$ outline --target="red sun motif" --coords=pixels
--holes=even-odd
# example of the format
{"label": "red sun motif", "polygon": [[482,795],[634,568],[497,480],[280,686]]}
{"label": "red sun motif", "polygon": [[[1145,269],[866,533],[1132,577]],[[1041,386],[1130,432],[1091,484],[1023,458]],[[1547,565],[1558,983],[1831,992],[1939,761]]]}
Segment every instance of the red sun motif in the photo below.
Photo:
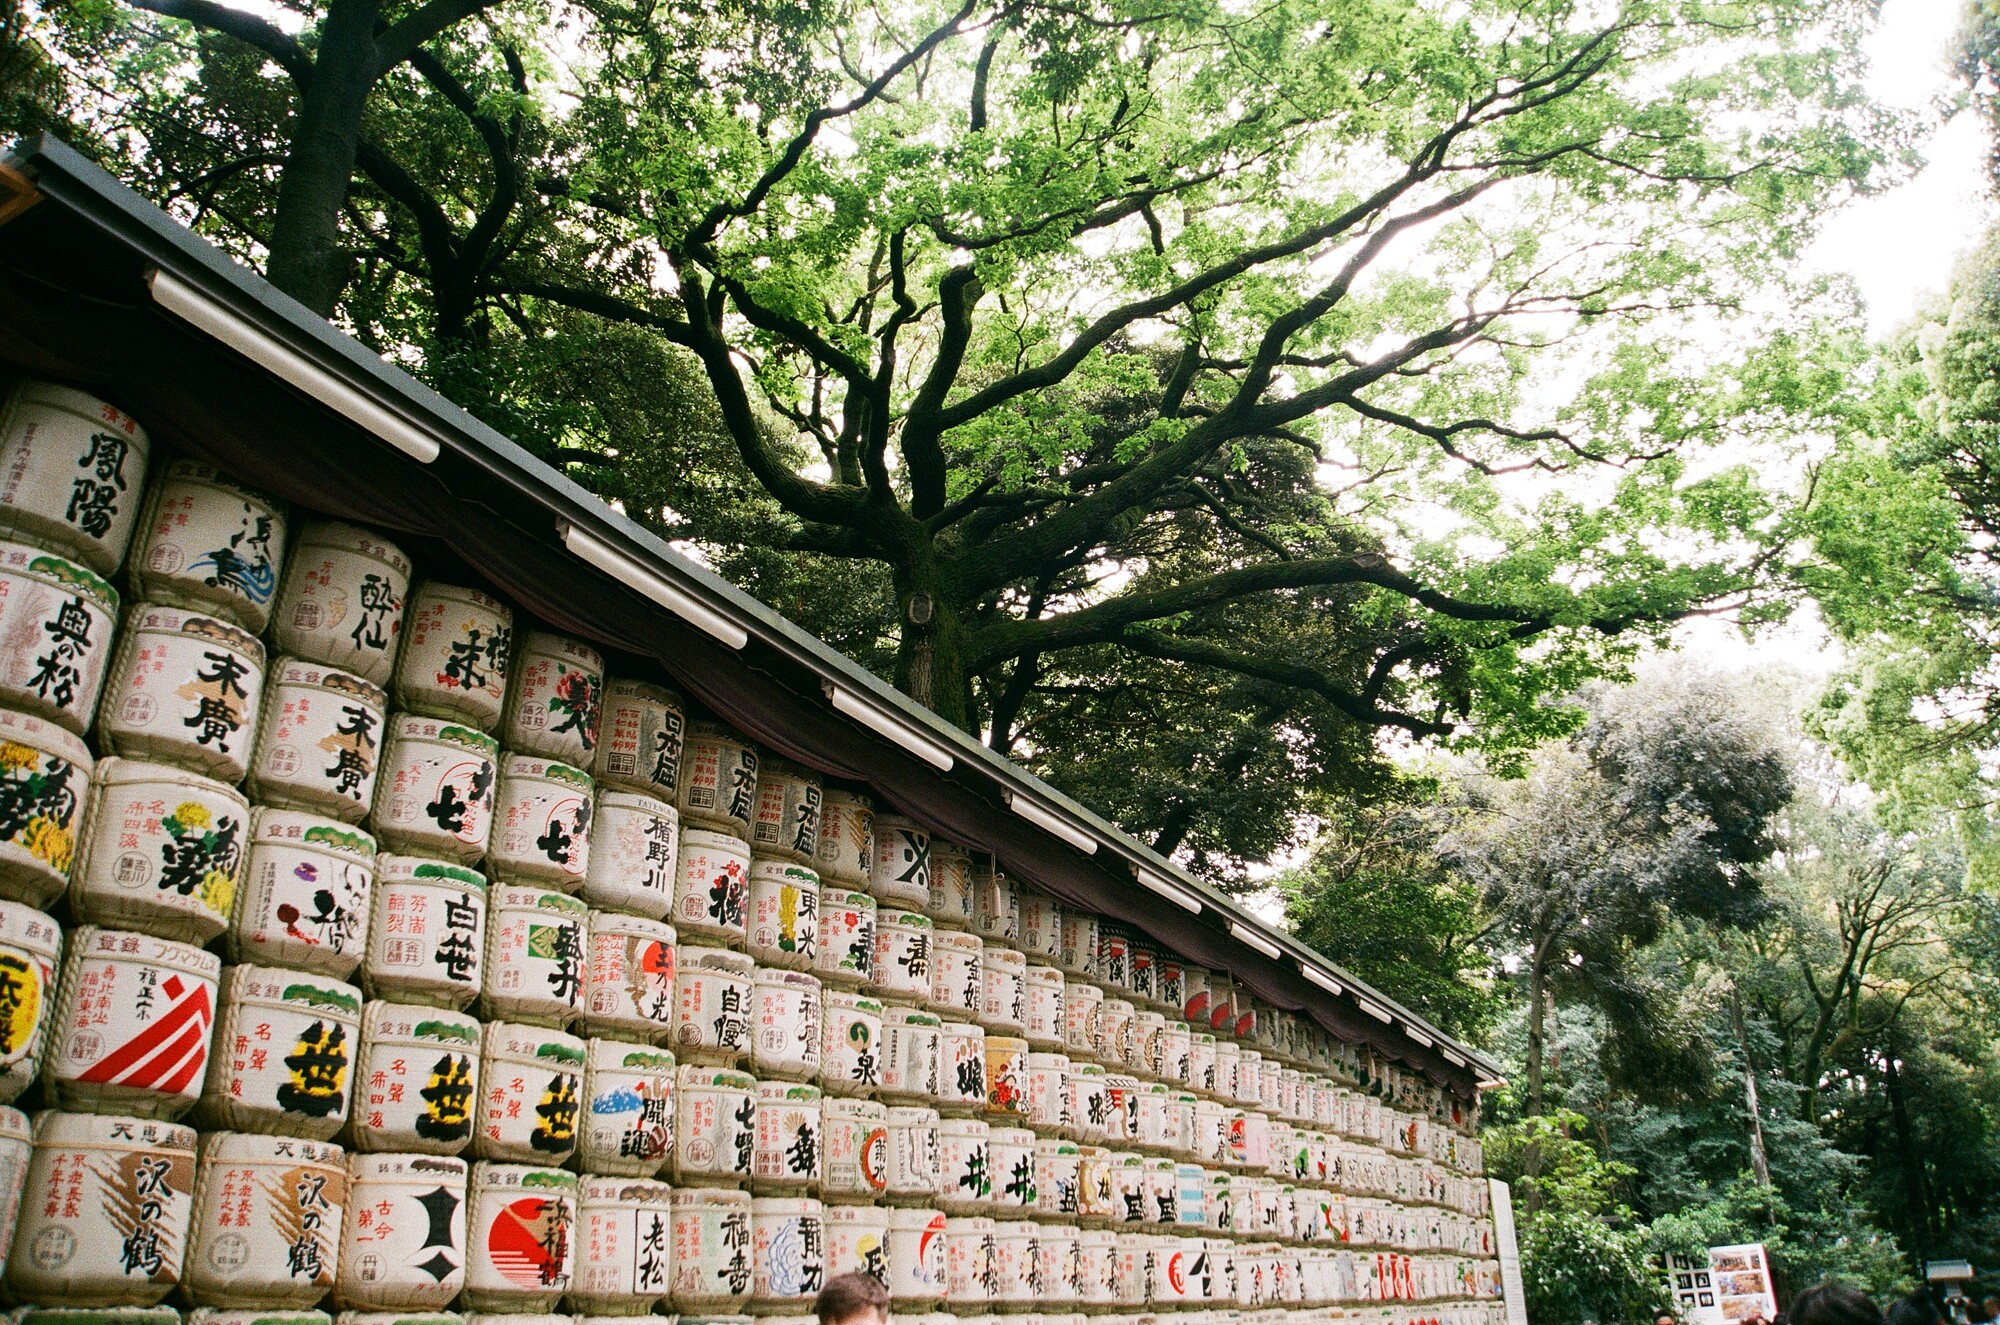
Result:
{"label": "red sun motif", "polygon": [[524,1198],[511,1202],[496,1215],[487,1235],[487,1251],[492,1263],[509,1281],[527,1288],[542,1288],[561,1281],[566,1253],[566,1234],[559,1232],[550,1237],[557,1212],[551,1208],[556,1204],[542,1198]]}

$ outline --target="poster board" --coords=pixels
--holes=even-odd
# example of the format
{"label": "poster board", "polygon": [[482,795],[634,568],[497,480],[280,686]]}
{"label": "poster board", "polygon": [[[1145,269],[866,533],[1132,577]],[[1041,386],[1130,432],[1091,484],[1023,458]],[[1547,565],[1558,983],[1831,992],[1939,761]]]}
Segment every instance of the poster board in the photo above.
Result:
{"label": "poster board", "polygon": [[1500,1266],[1502,1294],[1507,1325],[1528,1325],[1518,1243],[1509,1183],[1489,1178],[1496,1247]]}
{"label": "poster board", "polygon": [[1685,1325],[1723,1325],[1723,1317],[1707,1255],[1696,1257],[1667,1254],[1666,1267],[1677,1319]]}
{"label": "poster board", "polygon": [[1734,1325],[1760,1315],[1766,1321],[1775,1320],[1777,1305],[1768,1254],[1762,1243],[1709,1248],[1708,1259],[1722,1325]]}

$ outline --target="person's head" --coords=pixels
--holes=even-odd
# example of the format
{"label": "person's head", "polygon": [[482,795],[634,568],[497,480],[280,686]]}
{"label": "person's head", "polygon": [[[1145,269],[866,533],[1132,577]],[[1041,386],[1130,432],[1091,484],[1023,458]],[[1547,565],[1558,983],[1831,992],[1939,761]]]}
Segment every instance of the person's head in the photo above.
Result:
{"label": "person's head", "polygon": [[845,1273],[829,1279],[815,1301],[815,1313],[820,1325],[886,1325],[889,1314],[890,1299],[885,1286],[872,1276],[862,1273]]}
{"label": "person's head", "polygon": [[1662,1312],[1655,1319],[1654,1325],[1676,1325],[1676,1318],[1670,1313]]}
{"label": "person's head", "polygon": [[[1873,1300],[1855,1288],[1839,1282],[1827,1281],[1804,1290],[1793,1299],[1786,1312],[1788,1325],[1884,1325],[1884,1314]],[[1920,1322],[1900,1322],[1899,1325],[1934,1325],[1933,1320],[1925,1319]]]}
{"label": "person's head", "polygon": [[1982,1301],[1981,1308],[1981,1319],[1985,1321],[2000,1321],[2000,1297],[1989,1296]]}
{"label": "person's head", "polygon": [[1938,1325],[1944,1316],[1927,1290],[1920,1289],[1894,1302],[1887,1314],[1888,1325]]}

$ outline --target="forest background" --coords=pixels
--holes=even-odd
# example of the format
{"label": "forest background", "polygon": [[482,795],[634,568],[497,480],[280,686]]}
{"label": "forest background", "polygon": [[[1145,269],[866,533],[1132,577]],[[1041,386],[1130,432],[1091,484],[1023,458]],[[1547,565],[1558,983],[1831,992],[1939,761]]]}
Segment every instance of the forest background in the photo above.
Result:
{"label": "forest background", "polygon": [[[0,0],[0,136],[54,131],[297,298],[983,740],[1213,879],[1273,907],[1320,949],[1517,1069],[1488,1105],[1490,1165],[1516,1183],[1533,1320],[1650,1319],[1664,1252],[1762,1240],[1794,1288],[1833,1273],[1887,1294],[1945,1255],[2000,1268],[1999,821],[2000,241],[1979,244],[1907,321],[1871,328],[1855,287],[1805,256],[1843,208],[1899,187],[1944,118],[2000,127],[2000,3],[1965,8],[1939,96],[1915,106],[1871,97],[1864,50],[1878,10],[1864,0],[699,0]],[[1796,668],[1768,644],[1732,673],[1686,655],[1691,622],[1812,651]]]}

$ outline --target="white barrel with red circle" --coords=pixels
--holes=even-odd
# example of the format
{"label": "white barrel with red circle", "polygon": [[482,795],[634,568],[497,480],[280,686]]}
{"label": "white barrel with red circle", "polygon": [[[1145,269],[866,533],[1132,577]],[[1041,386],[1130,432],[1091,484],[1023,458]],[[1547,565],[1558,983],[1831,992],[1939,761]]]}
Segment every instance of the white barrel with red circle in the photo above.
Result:
{"label": "white barrel with red circle", "polygon": [[670,1289],[672,1261],[671,1190],[664,1184],[626,1176],[586,1176],[579,1180],[577,1250],[571,1288],[571,1304],[581,1311],[619,1317],[649,1314]]}
{"label": "white barrel with red circle", "polygon": [[467,1222],[469,1242],[463,1297],[466,1306],[479,1311],[529,1312],[553,1310],[559,1298],[569,1291],[577,1257],[578,1181],[576,1175],[558,1169],[525,1164],[474,1163],[469,1179]]}
{"label": "white barrel with red circle", "polygon": [[666,1044],[672,1036],[676,996],[677,936],[673,927],[660,921],[609,911],[591,910],[588,918],[585,975],[580,1014],[581,1028],[588,1035]]}
{"label": "white barrel with red circle", "polygon": [[220,613],[254,634],[263,633],[282,570],[286,544],[286,518],[281,504],[200,461],[182,458],[168,462],[157,474],[141,517],[127,571],[139,598]]}
{"label": "white barrel with red circle", "polygon": [[339,1147],[325,1143],[235,1132],[212,1132],[198,1142],[191,1234],[182,1285],[189,1298],[208,1307],[251,1309],[304,1308],[316,1304],[332,1286],[337,1269],[348,1183],[345,1155]]}
{"label": "white barrel with red circle", "polygon": [[751,836],[760,761],[757,749],[739,734],[717,722],[689,722],[684,742],[677,806],[684,821],[729,834],[747,843]]}
{"label": "white barrel with red circle", "polygon": [[272,639],[283,652],[355,674],[378,686],[387,685],[395,668],[411,580],[411,561],[400,549],[370,529],[332,520],[314,519],[304,522],[288,553],[285,575],[272,614]]}
{"label": "white barrel with red circle", "polygon": [[795,861],[755,857],[749,871],[746,949],[761,965],[804,971],[812,970],[818,946],[820,878],[812,868]]}
{"label": "white barrel with red circle", "polygon": [[411,714],[398,714],[390,719],[381,770],[378,776],[370,826],[385,848],[473,865],[486,854],[493,824],[499,746],[489,735],[462,724]]}
{"label": "white barrel with red circle", "polygon": [[457,1297],[463,1286],[467,1253],[468,1164],[462,1159],[430,1154],[349,1154],[348,1159],[348,1217],[343,1220],[338,1273],[333,1284],[333,1305],[346,1310],[424,1311],[441,1309]]}
{"label": "white barrel with red circle", "polygon": [[886,1182],[886,1106],[874,1100],[824,1095],[822,1105],[825,1148],[822,1176],[822,1194],[829,1200],[872,1200],[882,1195]]}
{"label": "white barrel with red circle", "polygon": [[892,1306],[902,1310],[936,1303],[947,1291],[947,1220],[942,1212],[928,1208],[898,1208],[889,1212],[887,1240],[888,1264],[888,1285]]}
{"label": "white barrel with red circle", "polygon": [[412,591],[406,617],[406,636],[395,673],[393,689],[397,709],[492,732],[501,719],[512,652],[513,613],[506,603],[476,588],[428,580]]}
{"label": "white barrel with red circle", "polygon": [[678,848],[671,919],[684,939],[702,939],[739,946],[745,942],[747,929],[750,857],[748,846],[741,838],[707,828],[683,827]]}
{"label": "white barrel with red circle", "polygon": [[50,1032],[52,1048],[43,1071],[44,1087],[56,1108],[133,1114],[150,1118],[175,1118],[198,1099],[208,1062],[220,964],[216,956],[191,946],[137,933],[82,926],[70,934]]}
{"label": "white barrel with red circle", "polygon": [[482,1087],[475,1115],[472,1153],[480,1159],[505,1162],[562,1164],[575,1149],[583,1099],[582,1077],[586,1059],[585,1042],[567,1034],[538,1026],[488,1021],[482,1034]]}
{"label": "white barrel with red circle", "polygon": [[115,406],[79,391],[48,382],[23,381],[14,386],[0,410],[0,533],[73,556],[107,577],[118,569],[137,524],[151,447],[146,430]]}
{"label": "white barrel with red circle", "polygon": [[164,1121],[48,1110],[35,1118],[33,1152],[28,1162],[20,1218],[6,1272],[8,1290],[15,1299],[88,1309],[160,1303],[181,1281],[191,1225],[196,1136],[191,1128]]}
{"label": "white barrel with red circle", "polygon": [[222,971],[218,990],[219,1016],[196,1121],[202,1127],[330,1141],[346,1123],[353,1091],[362,1002],[360,991],[349,984],[278,967],[233,964]]}
{"label": "white barrel with red circle", "polygon": [[598,743],[590,770],[600,786],[614,788],[672,804],[677,796],[686,725],[682,696],[664,686],[628,678],[613,678],[605,684]]}
{"label": "white barrel with red circle", "polygon": [[577,1162],[588,1173],[645,1178],[657,1177],[672,1155],[675,1132],[674,1099],[676,1060],[671,1053],[643,1044],[599,1038],[588,1040],[583,1080],[583,1106],[578,1137]]}
{"label": "white barrel with red circle", "polygon": [[594,788],[588,775],[577,768],[538,756],[508,753],[501,760],[495,803],[495,821],[487,861],[487,870],[503,881],[543,885],[574,893],[581,887],[588,870],[591,819],[594,813]]}
{"label": "white barrel with red circle", "polygon": [[594,762],[603,705],[604,669],[601,653],[582,641],[546,630],[528,629],[517,631],[501,733],[506,750],[533,755],[585,770]]}
{"label": "white barrel with red circle", "polygon": [[481,1090],[481,1025],[469,1016],[433,1007],[375,1000],[363,1005],[347,1141],[355,1148],[372,1152],[391,1151],[457,1155],[471,1139],[475,1103]]}
{"label": "white barrel with red circle", "polygon": [[249,803],[233,787],[163,764],[108,757],[96,767],[81,854],[70,883],[70,907],[81,921],[141,930],[178,941],[205,945],[226,929],[243,875],[249,835]]}

